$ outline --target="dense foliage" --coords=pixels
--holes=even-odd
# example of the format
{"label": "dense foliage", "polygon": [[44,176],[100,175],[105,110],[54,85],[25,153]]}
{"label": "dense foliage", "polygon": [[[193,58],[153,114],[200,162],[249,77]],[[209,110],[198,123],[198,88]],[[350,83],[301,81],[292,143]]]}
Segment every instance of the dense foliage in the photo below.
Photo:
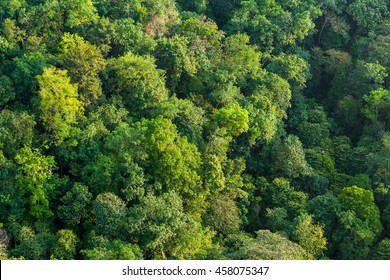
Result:
{"label": "dense foliage", "polygon": [[390,259],[390,0],[190,0],[0,0],[0,258],[51,259]]}

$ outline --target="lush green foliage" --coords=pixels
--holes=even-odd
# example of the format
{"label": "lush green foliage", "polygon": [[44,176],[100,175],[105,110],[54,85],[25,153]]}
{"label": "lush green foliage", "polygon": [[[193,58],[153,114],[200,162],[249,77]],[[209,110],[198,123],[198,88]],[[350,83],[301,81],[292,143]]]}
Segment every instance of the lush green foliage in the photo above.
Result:
{"label": "lush green foliage", "polygon": [[390,259],[390,13],[388,0],[129,0],[70,0],[56,1],[2,0],[0,4],[0,259],[204,259]]}

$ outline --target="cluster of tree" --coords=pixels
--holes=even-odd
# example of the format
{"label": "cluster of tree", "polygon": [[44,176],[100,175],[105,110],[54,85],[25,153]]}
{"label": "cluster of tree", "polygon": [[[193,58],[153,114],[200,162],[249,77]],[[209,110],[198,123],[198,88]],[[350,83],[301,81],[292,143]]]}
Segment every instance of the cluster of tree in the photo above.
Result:
{"label": "cluster of tree", "polygon": [[0,258],[35,259],[378,259],[390,259],[390,0],[116,0],[0,0]]}

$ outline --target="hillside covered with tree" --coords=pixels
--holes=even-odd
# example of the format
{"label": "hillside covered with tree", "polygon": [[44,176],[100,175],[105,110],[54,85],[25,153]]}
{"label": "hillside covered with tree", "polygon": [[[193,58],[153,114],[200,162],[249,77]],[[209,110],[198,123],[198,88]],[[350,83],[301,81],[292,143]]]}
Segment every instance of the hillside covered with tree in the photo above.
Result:
{"label": "hillside covered with tree", "polygon": [[153,259],[390,259],[390,0],[35,0],[0,0],[0,259],[91,259],[96,260]]}

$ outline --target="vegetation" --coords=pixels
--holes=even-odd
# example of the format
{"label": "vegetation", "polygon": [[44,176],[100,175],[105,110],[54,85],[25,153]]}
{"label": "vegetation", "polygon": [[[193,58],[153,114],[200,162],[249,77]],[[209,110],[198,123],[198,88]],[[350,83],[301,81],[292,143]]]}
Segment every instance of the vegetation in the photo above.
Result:
{"label": "vegetation", "polygon": [[0,259],[303,259],[390,259],[390,0],[384,0],[188,0],[61,0],[1,0],[0,5]]}

